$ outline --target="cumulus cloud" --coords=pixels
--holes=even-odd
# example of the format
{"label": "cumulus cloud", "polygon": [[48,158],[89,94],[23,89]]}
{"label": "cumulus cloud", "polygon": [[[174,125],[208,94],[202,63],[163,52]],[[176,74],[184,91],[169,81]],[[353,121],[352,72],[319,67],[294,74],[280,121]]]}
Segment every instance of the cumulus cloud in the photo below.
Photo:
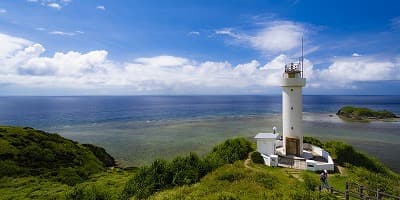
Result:
{"label": "cumulus cloud", "polygon": [[[143,92],[153,93],[159,91],[171,91],[175,93],[247,93],[257,93],[262,92],[269,87],[277,87],[282,76],[284,65],[292,60],[287,55],[281,54],[272,59],[265,64],[255,60],[235,65],[227,61],[207,61],[201,62],[183,57],[164,55],[149,57],[140,57],[124,63],[113,61],[108,58],[108,52],[104,50],[89,51],[84,53],[75,51],[63,52],[57,52],[50,56],[44,56],[45,46],[21,38],[0,34],[0,67],[0,85],[15,85],[20,87],[60,89],[65,88],[81,91],[85,89],[94,89],[100,91],[105,88],[113,90],[123,90],[128,94],[137,94]],[[328,68],[316,71],[312,62],[308,58],[304,60],[304,72],[308,82],[307,87],[318,87],[337,84],[341,87],[347,87],[349,83],[361,81],[396,80],[400,80],[399,69],[400,58],[393,60],[380,60],[366,55],[359,57],[336,58]]]}
{"label": "cumulus cloud", "polygon": [[236,32],[231,28],[227,28],[218,30],[217,29],[215,33],[219,35],[225,35],[230,37],[242,44],[245,44],[254,48],[260,50],[264,52],[276,53],[280,53],[291,50],[295,48],[300,46],[302,37],[306,32],[303,24],[297,23],[289,21],[271,21],[273,22],[264,23],[262,28],[253,34],[242,33]]}
{"label": "cumulus cloud", "polygon": [[374,57],[370,56],[354,56],[348,57],[338,58],[334,59],[332,64],[328,68],[324,69],[318,71],[318,76],[319,82],[323,82],[328,86],[332,86],[333,83],[336,86],[347,87],[351,87],[351,83],[357,82],[374,81],[400,80],[400,76],[398,75],[400,71],[400,64],[398,60],[382,59],[378,59]]}

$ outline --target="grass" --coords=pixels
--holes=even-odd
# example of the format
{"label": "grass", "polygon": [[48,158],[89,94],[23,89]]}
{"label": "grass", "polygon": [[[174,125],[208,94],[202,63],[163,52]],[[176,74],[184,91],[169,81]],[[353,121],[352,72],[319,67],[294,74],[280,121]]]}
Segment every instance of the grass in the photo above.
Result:
{"label": "grass", "polygon": [[[106,200],[117,199],[147,199],[284,199],[337,199],[326,191],[321,193],[316,189],[319,184],[319,174],[311,172],[285,168],[276,168],[254,163],[250,160],[245,161],[255,145],[243,138],[230,139],[214,147],[210,153],[202,157],[192,154],[175,158],[171,161],[157,160],[152,165],[134,169],[102,168],[100,160],[95,160],[97,156],[81,144],[65,139],[57,135],[45,133],[28,128],[8,127],[0,127],[0,188],[0,199],[102,199]],[[351,146],[341,142],[332,141],[324,143],[313,138],[304,138],[310,143],[323,147],[330,152],[336,163],[344,166],[341,174],[330,174],[328,180],[330,185],[344,192],[345,182],[356,182],[373,189],[378,188],[383,191],[396,195],[400,195],[400,176],[392,171],[372,157],[357,151]],[[75,162],[80,166],[86,162],[85,158],[93,160],[101,170],[94,172],[88,173],[84,180],[72,184],[54,177],[70,178],[70,174]],[[70,155],[73,161],[63,160],[50,156],[54,154],[63,156]],[[43,173],[30,174],[31,169],[43,169],[42,163],[46,168]],[[9,174],[8,172],[19,173],[14,166],[21,167],[23,174]],[[95,149],[98,155],[107,155],[102,149]],[[80,167],[79,172],[92,171],[86,167]],[[258,160],[256,154],[252,154],[254,162]],[[59,164],[53,168],[54,161]],[[62,172],[58,169],[64,164]]]}
{"label": "grass", "polygon": [[95,188],[99,190],[105,190],[109,195],[109,199],[118,199],[119,196],[124,188],[125,184],[131,176],[135,173],[136,169],[126,170],[116,168],[114,169],[110,169],[106,171],[92,175],[88,180],[82,183],[72,186],[58,182],[52,181],[51,180],[33,176],[13,178],[9,177],[4,177],[0,179],[0,200],[23,199],[41,199],[45,200],[50,199],[67,199],[68,195],[77,190],[87,190],[90,188]]}

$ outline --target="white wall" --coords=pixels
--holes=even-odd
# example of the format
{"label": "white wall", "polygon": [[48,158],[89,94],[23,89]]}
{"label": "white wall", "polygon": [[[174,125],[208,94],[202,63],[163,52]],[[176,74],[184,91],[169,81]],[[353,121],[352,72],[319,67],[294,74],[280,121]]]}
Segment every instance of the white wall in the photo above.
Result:
{"label": "white wall", "polygon": [[275,154],[275,139],[257,139],[257,151],[263,154],[267,155],[271,155]]}
{"label": "white wall", "polygon": [[303,106],[302,99],[302,88],[305,84],[305,78],[284,78],[281,80],[282,94],[282,115],[283,137],[283,143],[285,153],[286,151],[286,137],[288,137],[300,139],[300,152],[302,152],[303,146],[303,140],[302,117]]}

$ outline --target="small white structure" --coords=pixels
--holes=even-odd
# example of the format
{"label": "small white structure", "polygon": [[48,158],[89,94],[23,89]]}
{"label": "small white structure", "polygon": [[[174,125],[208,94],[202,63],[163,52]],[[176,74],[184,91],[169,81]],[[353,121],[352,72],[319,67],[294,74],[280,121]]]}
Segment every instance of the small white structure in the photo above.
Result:
{"label": "small white structure", "polygon": [[277,139],[278,135],[277,134],[269,133],[259,133],[254,137],[257,141],[257,151],[261,153],[262,154],[269,155],[273,155],[275,154],[275,150],[276,148],[275,143]]}
{"label": "small white structure", "polygon": [[269,166],[278,166],[278,157],[275,153],[276,147],[276,142],[278,138],[279,134],[269,133],[258,133],[254,138],[256,139],[257,143],[257,151],[261,154],[264,159],[264,163]]}

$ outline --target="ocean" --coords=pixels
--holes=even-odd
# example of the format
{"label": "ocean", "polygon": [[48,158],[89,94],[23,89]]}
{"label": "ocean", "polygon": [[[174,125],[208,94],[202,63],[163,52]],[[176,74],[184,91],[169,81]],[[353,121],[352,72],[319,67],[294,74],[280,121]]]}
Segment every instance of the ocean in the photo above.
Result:
{"label": "ocean", "polygon": [[[184,155],[190,152],[195,152],[202,155],[211,150],[212,146],[228,138],[241,136],[250,138],[259,132],[270,132],[273,126],[281,127],[281,95],[268,96],[234,95],[232,96],[90,96],[46,97],[0,97],[0,125],[27,126],[51,132],[56,132],[65,137],[83,143],[92,143],[103,147],[124,166],[138,166],[149,163],[156,158],[170,159],[178,155]],[[334,114],[342,106],[349,105],[367,107],[375,109],[386,109],[400,116],[400,96],[340,96],[336,95],[324,96],[307,96],[303,96],[304,126],[305,135],[316,137],[322,140],[341,140],[352,144],[359,150],[373,155],[396,171],[400,172],[400,122],[372,122],[368,123],[343,121]]]}

